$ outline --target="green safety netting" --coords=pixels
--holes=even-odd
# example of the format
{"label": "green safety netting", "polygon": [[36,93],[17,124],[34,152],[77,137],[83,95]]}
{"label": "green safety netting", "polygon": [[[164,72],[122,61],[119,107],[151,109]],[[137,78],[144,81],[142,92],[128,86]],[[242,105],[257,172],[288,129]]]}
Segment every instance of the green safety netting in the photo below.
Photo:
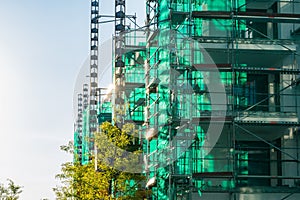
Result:
{"label": "green safety netting", "polygon": [[[123,57],[125,64],[125,120],[136,123],[141,133],[146,133],[142,126],[145,119],[145,109],[148,109],[149,126],[158,130],[157,138],[143,143],[143,152],[148,155],[149,165],[149,178],[156,177],[156,185],[152,190],[154,199],[166,199],[180,193],[184,196],[189,183],[181,184],[183,180],[188,181],[185,177],[191,177],[193,173],[210,172],[228,172],[234,169],[233,162],[223,158],[224,154],[231,155],[232,144],[226,140],[222,145],[216,146],[206,157],[203,146],[206,135],[206,128],[201,125],[197,124],[182,130],[185,135],[195,131],[196,136],[190,148],[184,153],[175,162],[170,164],[163,152],[170,147],[170,142],[178,133],[176,128],[180,126],[177,121],[189,120],[203,116],[205,112],[210,112],[212,108],[206,84],[208,77],[213,77],[215,72],[208,72],[192,69],[193,65],[209,64],[206,59],[197,41],[189,39],[200,36],[227,37],[235,31],[239,34],[246,30],[245,23],[239,22],[233,26],[232,20],[206,20],[198,18],[189,21],[189,16],[194,11],[231,11],[235,9],[245,10],[245,0],[228,1],[218,0],[158,0],[158,6],[156,11],[158,15],[158,35],[152,40],[156,40],[157,44],[146,48],[146,39],[139,39],[135,31],[126,35],[126,43],[135,48],[127,50]],[[247,73],[235,73],[234,78],[232,72],[219,72],[221,81],[225,89],[235,93],[235,98],[231,95],[227,95],[228,109],[232,109],[232,104],[237,107],[233,109],[244,109],[254,101],[251,96],[254,92],[253,86],[247,84]],[[89,122],[88,109],[83,114],[82,143],[82,151],[81,162],[85,165],[89,160],[89,150],[90,144]],[[99,105],[98,120],[99,124],[110,119],[113,105],[109,102],[104,102]],[[237,155],[237,165],[241,166],[240,174],[247,174],[247,152],[240,151]],[[200,191],[204,191],[208,187],[216,185],[214,181],[193,180],[193,184]],[[230,180],[223,180],[218,184],[224,189],[233,188],[235,183]],[[145,73],[149,74],[149,79],[156,89],[147,91],[145,83]],[[145,72],[144,62],[148,59],[150,66],[149,72]],[[181,146],[181,141],[178,141],[175,146],[177,152],[185,148]],[[175,174],[179,177],[169,185],[170,176]],[[239,67],[248,67],[240,64]]]}
{"label": "green safety netting", "polygon": [[80,160],[81,158],[81,136],[79,132],[79,130],[76,130],[74,133],[74,149],[73,156],[74,156],[73,160],[74,164],[76,162],[82,161]]}
{"label": "green safety netting", "polygon": [[91,141],[90,143],[91,134],[89,128],[89,109],[87,109],[83,111],[82,124],[82,152],[81,163],[84,165],[88,163],[89,161],[91,151],[90,153],[90,151]]}
{"label": "green safety netting", "polygon": [[[147,50],[150,56],[150,81],[158,81],[157,91],[147,93],[149,112],[149,116],[154,116],[149,119],[150,126],[158,129],[158,137],[146,144],[150,147],[146,148],[149,156],[149,178],[156,176],[156,186],[152,189],[153,193],[153,199],[169,199],[169,197],[180,193],[184,196],[189,184],[180,184],[180,178],[172,178],[171,185],[168,184],[171,176],[185,177],[190,176],[194,173],[205,172],[224,172],[233,171],[233,163],[223,158],[222,157],[225,151],[230,156],[230,149],[231,145],[229,141],[213,149],[210,154],[206,156],[202,146],[206,136],[204,128],[200,125],[195,125],[183,131],[185,133],[189,133],[191,128],[196,132],[196,137],[191,147],[176,161],[170,165],[165,156],[159,156],[168,148],[170,148],[170,141],[178,134],[176,120],[189,120],[201,116],[202,111],[211,112],[210,98],[205,82],[207,78],[215,76],[214,73],[219,73],[222,84],[224,84],[226,90],[233,90],[236,94],[234,100],[231,95],[227,96],[227,101],[231,103],[234,101],[236,106],[241,109],[247,107],[249,98],[246,96],[251,94],[251,89],[247,84],[247,73],[235,73],[235,77],[232,77],[232,72],[206,72],[199,70],[193,70],[192,66],[196,64],[209,64],[196,41],[187,39],[183,36],[190,37],[204,36],[223,37],[227,37],[231,34],[233,30],[239,32],[245,31],[245,25],[237,22],[234,28],[231,20],[212,20],[194,19],[191,21],[188,17],[192,11],[231,11],[235,9],[245,10],[245,0],[237,1],[209,0],[205,1],[189,0],[158,0],[157,15],[158,13],[158,26],[159,33],[155,39],[158,45],[151,47]],[[193,180],[195,185],[199,191],[216,184],[211,181]],[[234,182],[230,180],[222,180],[219,184],[222,188],[226,189],[234,187]],[[178,153],[182,147],[179,141],[175,147]],[[189,86],[193,91],[192,93],[188,92]],[[229,109],[232,109],[231,105],[227,105]],[[160,103],[156,103],[158,98]],[[245,161],[241,164],[245,165]]]}

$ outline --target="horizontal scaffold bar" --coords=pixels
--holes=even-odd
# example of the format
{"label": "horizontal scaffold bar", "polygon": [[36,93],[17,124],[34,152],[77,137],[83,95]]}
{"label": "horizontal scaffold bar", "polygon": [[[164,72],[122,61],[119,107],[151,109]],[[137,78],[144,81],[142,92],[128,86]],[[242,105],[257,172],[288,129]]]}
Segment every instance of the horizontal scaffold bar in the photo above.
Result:
{"label": "horizontal scaffold bar", "polygon": [[193,11],[192,13],[192,17],[196,18],[211,19],[233,19],[244,20],[259,21],[285,23],[300,23],[300,14],[280,13],[273,13],[253,12],[240,12],[220,11]]}

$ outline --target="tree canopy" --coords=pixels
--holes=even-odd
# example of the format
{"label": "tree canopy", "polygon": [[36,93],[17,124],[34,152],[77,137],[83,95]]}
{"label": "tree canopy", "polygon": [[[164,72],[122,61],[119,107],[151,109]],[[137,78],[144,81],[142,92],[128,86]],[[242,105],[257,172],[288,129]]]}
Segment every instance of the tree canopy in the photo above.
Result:
{"label": "tree canopy", "polygon": [[7,178],[8,183],[9,184],[5,185],[1,183],[0,184],[0,200],[18,200],[19,198],[19,193],[20,195],[22,191],[21,189],[22,187],[18,185],[15,184],[12,180],[8,179]]}
{"label": "tree canopy", "polygon": [[[145,176],[141,174],[135,174],[120,170],[120,168],[116,169],[116,166],[120,166],[122,165],[128,167],[136,162],[130,159],[136,159],[131,157],[126,158],[122,157],[123,149],[135,155],[140,153],[137,143],[133,136],[137,133],[133,124],[124,125],[122,130],[108,122],[104,122],[100,128],[100,132],[95,134],[95,142],[98,151],[96,159],[97,159],[97,170],[95,170],[95,160],[93,159],[87,164],[82,166],[80,162],[70,162],[62,164],[61,174],[59,174],[55,177],[61,180],[62,185],[54,188],[54,191],[58,200],[78,199],[83,200],[108,199],[118,199],[122,200],[129,199],[143,199],[147,192],[144,188],[145,182]],[[60,147],[61,149],[69,153],[73,153],[72,147],[74,146],[70,142],[69,145]],[[114,164],[111,165],[104,161],[108,159]],[[113,144],[114,148],[108,145],[109,143]]]}

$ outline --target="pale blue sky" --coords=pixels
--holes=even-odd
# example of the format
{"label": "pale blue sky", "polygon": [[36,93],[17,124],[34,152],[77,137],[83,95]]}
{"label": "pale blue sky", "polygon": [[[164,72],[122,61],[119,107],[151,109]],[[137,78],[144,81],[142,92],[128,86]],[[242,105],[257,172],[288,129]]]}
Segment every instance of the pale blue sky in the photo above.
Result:
{"label": "pale blue sky", "polygon": [[[54,178],[55,174],[59,173],[61,163],[73,159],[59,150],[59,146],[64,144],[73,139],[73,93],[77,75],[81,67],[88,56],[89,50],[89,25],[90,19],[89,0],[0,0],[0,150],[1,154],[0,165],[0,181],[4,183],[7,178],[11,178],[15,183],[24,186],[21,200],[38,200],[42,198],[55,199],[52,189],[57,182]],[[128,8],[128,13],[144,12],[144,0],[127,0]],[[103,0],[101,10],[103,14],[113,14],[113,0]],[[110,25],[105,25],[101,31],[102,41],[107,40],[112,34]],[[141,16],[140,23],[145,20]]]}

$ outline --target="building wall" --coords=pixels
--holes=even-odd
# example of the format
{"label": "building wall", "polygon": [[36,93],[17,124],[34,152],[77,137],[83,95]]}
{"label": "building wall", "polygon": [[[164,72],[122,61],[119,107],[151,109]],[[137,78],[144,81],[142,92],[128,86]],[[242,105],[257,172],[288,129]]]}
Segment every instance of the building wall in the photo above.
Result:
{"label": "building wall", "polygon": [[[279,200],[284,198],[291,194],[290,193],[272,194],[265,193],[263,194],[239,194],[233,195],[235,194],[221,193],[205,193],[200,196],[198,193],[193,193],[192,195],[192,199],[195,200],[226,200],[224,199],[229,200]],[[287,198],[289,200],[297,200],[300,198],[300,194],[294,194]]]}

